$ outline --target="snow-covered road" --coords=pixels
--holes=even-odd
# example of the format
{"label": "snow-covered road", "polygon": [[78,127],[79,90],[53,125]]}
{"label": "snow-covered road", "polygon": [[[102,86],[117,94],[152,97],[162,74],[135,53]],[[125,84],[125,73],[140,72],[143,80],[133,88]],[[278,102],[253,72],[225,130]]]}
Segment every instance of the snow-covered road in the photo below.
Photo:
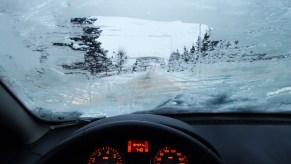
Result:
{"label": "snow-covered road", "polygon": [[150,70],[150,71],[142,73],[136,76],[126,79],[119,79],[125,81],[121,83],[116,83],[109,88],[104,92],[102,97],[98,96],[94,98],[94,94],[92,97],[92,101],[99,106],[103,103],[104,108],[100,109],[107,109],[104,112],[111,114],[115,113],[118,108],[118,112],[127,113],[140,111],[146,109],[152,109],[156,107],[179,94],[186,86],[182,83],[169,74],[163,72],[166,70]]}

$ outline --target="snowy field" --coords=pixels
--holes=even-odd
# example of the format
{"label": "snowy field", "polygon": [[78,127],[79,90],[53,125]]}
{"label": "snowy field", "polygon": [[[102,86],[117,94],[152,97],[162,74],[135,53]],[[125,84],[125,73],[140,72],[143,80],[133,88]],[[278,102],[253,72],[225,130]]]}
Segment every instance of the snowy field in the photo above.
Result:
{"label": "snowy field", "polygon": [[[167,61],[172,51],[176,51],[178,48],[181,52],[185,46],[189,49],[195,44],[200,33],[200,24],[186,23],[179,21],[167,22],[146,20],[129,18],[113,17],[95,16],[96,20],[95,25],[100,27],[103,31],[99,39],[105,49],[109,50],[109,53],[114,51],[117,52],[119,48],[125,50],[129,57],[154,56],[163,58]],[[201,35],[203,36],[206,31],[209,27],[202,24],[201,27]]]}

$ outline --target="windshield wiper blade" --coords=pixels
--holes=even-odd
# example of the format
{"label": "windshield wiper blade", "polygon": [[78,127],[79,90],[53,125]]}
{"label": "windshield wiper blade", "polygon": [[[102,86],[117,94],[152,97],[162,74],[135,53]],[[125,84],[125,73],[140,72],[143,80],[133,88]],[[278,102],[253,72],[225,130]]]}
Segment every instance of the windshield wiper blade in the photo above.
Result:
{"label": "windshield wiper blade", "polygon": [[84,114],[80,116],[76,121],[85,122],[93,122],[97,120],[99,120],[107,117],[105,116],[107,115],[101,114]]}
{"label": "windshield wiper blade", "polygon": [[85,124],[93,122],[101,119],[106,118],[106,116],[104,115],[98,114],[100,115],[85,115],[81,116],[77,119],[69,121],[63,122],[61,124],[53,125],[50,126],[51,129],[55,129],[65,127],[81,124]]}

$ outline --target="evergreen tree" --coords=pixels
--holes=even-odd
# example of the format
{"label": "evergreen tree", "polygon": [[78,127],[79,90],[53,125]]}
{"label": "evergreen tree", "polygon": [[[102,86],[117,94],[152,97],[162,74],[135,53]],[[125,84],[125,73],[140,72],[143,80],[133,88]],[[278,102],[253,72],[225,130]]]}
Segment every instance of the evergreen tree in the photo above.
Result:
{"label": "evergreen tree", "polygon": [[186,46],[184,46],[184,48],[183,57],[182,57],[185,63],[188,63],[189,62],[191,57],[189,52]]}
{"label": "evergreen tree", "polygon": [[94,74],[103,72],[108,69],[106,68],[108,64],[107,51],[103,50],[101,47],[101,43],[98,41],[97,40],[102,32],[99,27],[87,27],[83,28],[83,36],[81,36],[81,44],[84,45],[88,46],[85,48],[86,52],[84,56],[84,62],[85,68],[89,70],[91,74]]}
{"label": "evergreen tree", "polygon": [[181,56],[179,50],[175,51],[177,52],[172,52],[169,59],[168,66],[168,71],[173,71],[173,72],[181,70],[180,69],[180,62]]}
{"label": "evergreen tree", "polygon": [[70,37],[71,42],[70,44],[66,43],[53,43],[53,45],[60,46],[67,46],[71,48],[72,50],[85,52],[84,56],[84,60],[83,62],[79,62],[73,63],[70,65],[66,65],[64,64],[62,65],[64,69],[76,69],[87,70],[92,74],[96,75],[95,74],[103,72],[107,73],[109,69],[106,67],[109,67],[112,63],[111,59],[107,58],[107,51],[105,50],[101,47],[101,43],[97,39],[100,37],[102,30],[98,27],[91,25],[98,19],[94,18],[73,18],[72,17],[71,22],[74,26],[72,27],[77,28],[82,28],[82,30],[81,34],[76,33],[78,34],[76,35],[78,36]]}
{"label": "evergreen tree", "polygon": [[195,46],[193,45],[190,50],[190,53],[193,54],[195,53]]}
{"label": "evergreen tree", "polygon": [[200,52],[204,55],[203,56],[207,55],[207,51],[211,49],[208,48],[210,47],[210,43],[209,39],[210,35],[210,30],[208,31],[204,34],[204,36],[202,40]]}

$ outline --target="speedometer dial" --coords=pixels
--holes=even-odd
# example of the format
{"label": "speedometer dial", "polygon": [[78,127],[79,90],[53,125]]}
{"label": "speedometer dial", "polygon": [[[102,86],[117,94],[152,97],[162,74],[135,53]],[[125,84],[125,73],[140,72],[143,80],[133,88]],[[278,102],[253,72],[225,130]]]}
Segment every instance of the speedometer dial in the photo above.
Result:
{"label": "speedometer dial", "polygon": [[108,146],[104,147],[101,147],[95,150],[90,156],[88,162],[88,164],[123,164],[123,160],[121,155],[120,152],[113,148]]}
{"label": "speedometer dial", "polygon": [[182,153],[177,151],[178,150],[168,147],[163,147],[155,154],[152,160],[152,164],[188,164],[188,160],[187,156],[183,155]]}

